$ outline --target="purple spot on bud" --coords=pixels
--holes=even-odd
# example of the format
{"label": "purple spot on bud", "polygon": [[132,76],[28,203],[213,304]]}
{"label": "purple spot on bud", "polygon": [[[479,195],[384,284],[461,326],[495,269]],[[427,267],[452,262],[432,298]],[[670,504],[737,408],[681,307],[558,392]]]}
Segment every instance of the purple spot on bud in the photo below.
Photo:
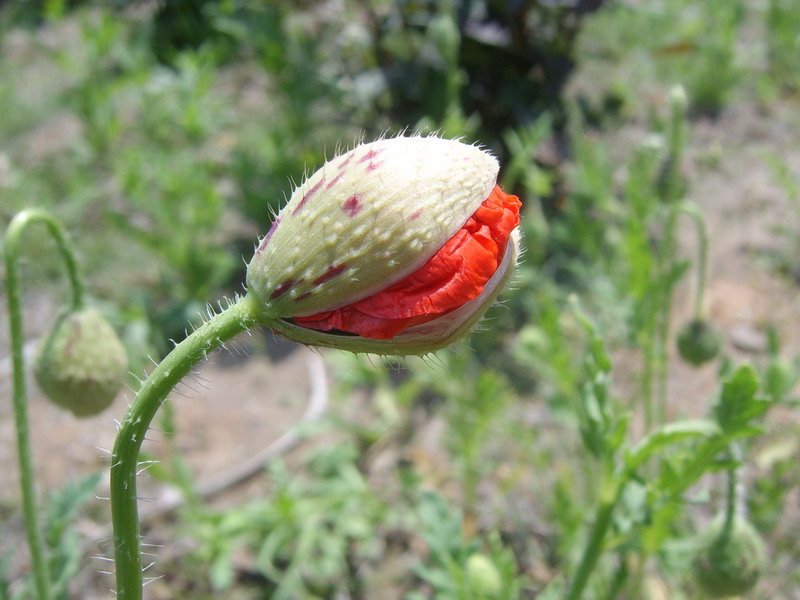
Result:
{"label": "purple spot on bud", "polygon": [[304,194],[302,199],[292,213],[292,215],[296,214],[314,194],[318,191],[325,181],[324,175],[313,187]]}
{"label": "purple spot on bud", "polygon": [[258,255],[263,252],[266,248],[280,221],[277,217],[273,222],[268,232],[259,245],[257,249],[255,254]]}
{"label": "purple spot on bud", "polygon": [[409,220],[411,221],[415,220],[420,217],[422,213],[422,209],[419,209],[415,211],[409,216]]}
{"label": "purple spot on bud", "polygon": [[360,199],[357,195],[353,195],[344,202],[342,209],[348,216],[353,217],[359,213],[363,207],[360,201]]}
{"label": "purple spot on bud", "polygon": [[369,172],[373,171],[379,168],[383,164],[382,162],[378,162],[376,163],[372,161],[370,161],[368,165],[366,170]]}
{"label": "purple spot on bud", "polygon": [[354,151],[350,151],[346,156],[346,158],[340,162],[337,168],[340,170],[342,170],[351,162],[355,155]]}
{"label": "purple spot on bud", "polygon": [[270,296],[270,299],[276,299],[285,294],[291,287],[295,285],[295,281],[292,279],[288,279],[277,286],[274,290]]}
{"label": "purple spot on bud", "polygon": [[326,189],[330,189],[331,188],[338,183],[341,178],[344,174],[340,173],[335,177],[326,185]]}
{"label": "purple spot on bud", "polygon": [[309,297],[312,293],[311,291],[308,291],[298,296],[294,299],[295,302],[299,302]]}
{"label": "purple spot on bud", "polygon": [[345,263],[340,265],[333,265],[329,266],[325,273],[318,277],[312,282],[313,286],[318,286],[343,273],[347,266]]}
{"label": "purple spot on bud", "polygon": [[361,163],[369,161],[371,163],[373,159],[377,157],[383,150],[383,148],[374,149],[376,148],[371,148],[364,156],[359,159],[360,164]]}

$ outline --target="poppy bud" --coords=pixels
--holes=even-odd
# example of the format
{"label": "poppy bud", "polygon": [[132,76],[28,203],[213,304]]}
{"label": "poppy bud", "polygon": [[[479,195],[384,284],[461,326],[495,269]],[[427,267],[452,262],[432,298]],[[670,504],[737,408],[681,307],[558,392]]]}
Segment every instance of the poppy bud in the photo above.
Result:
{"label": "poppy bud", "polygon": [[265,322],[277,332],[302,343],[384,354],[420,354],[447,346],[472,328],[498,295],[512,274],[518,251],[519,200],[496,187],[498,163],[489,153],[461,142],[433,137],[398,137],[362,145],[331,160],[296,189],[248,265],[247,285]]}
{"label": "poppy bud", "polygon": [[34,365],[34,373],[40,388],[49,399],[80,417],[92,416],[98,414],[110,405],[123,383],[127,370],[127,356],[124,346],[107,320],[95,309],[83,309],[73,312],[63,312],[57,319],[39,349]]}
{"label": "poppy bud", "polygon": [[706,529],[700,534],[693,562],[694,575],[701,588],[709,597],[722,597],[737,596],[745,593],[754,587],[766,565],[766,553],[763,540],[750,522],[741,516],[734,516],[730,527],[726,529],[724,514],[719,514]]}
{"label": "poppy bud", "polygon": [[679,331],[677,337],[677,344],[681,357],[688,362],[696,366],[702,365],[716,357],[722,346],[722,337],[711,324],[704,320],[694,319],[683,326]]}
{"label": "poppy bud", "polygon": [[466,578],[470,591],[477,598],[483,600],[488,600],[500,597],[503,590],[503,584],[500,572],[488,556],[478,553],[474,553],[467,558],[466,569]]}

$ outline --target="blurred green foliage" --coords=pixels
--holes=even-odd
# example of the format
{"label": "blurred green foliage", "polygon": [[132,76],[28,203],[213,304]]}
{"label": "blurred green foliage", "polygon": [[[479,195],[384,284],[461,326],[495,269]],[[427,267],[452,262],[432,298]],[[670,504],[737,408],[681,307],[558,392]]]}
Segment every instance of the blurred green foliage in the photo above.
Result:
{"label": "blurred green foliage", "polygon": [[[403,362],[367,357],[327,356],[336,377],[334,416],[319,432],[320,449],[268,467],[269,492],[257,500],[213,509],[199,500],[187,465],[153,473],[179,487],[190,501],[173,529],[192,546],[185,556],[155,568],[186,574],[167,580],[174,597],[313,598],[563,598],[588,568],[584,598],[642,598],[659,584],[675,599],[692,597],[686,541],[709,504],[718,500],[717,473],[735,467],[725,453],[735,438],[753,465],[746,505],[777,555],[774,572],[797,561],[798,524],[782,520],[783,506],[800,485],[795,424],[772,425],[764,413],[795,408],[796,359],[781,348],[775,331],[755,370],[720,358],[717,398],[693,390],[691,420],[665,402],[673,343],[672,303],[679,286],[702,262],[678,240],[691,192],[702,174],[696,153],[686,156],[696,126],[742,102],[796,104],[800,6],[796,0],[697,2],[686,0],[633,1],[355,0],[327,3],[244,0],[115,3],[45,0],[7,3],[0,10],[0,218],[32,205],[51,209],[75,232],[92,289],[114,315],[141,367],[147,354],[162,355],[209,304],[239,291],[255,241],[302,175],[356,140],[404,131],[435,131],[485,145],[502,159],[501,184],[523,198],[525,255],[513,288],[470,340],[455,350]],[[26,275],[48,294],[58,271],[48,244],[32,235]],[[65,579],[74,576],[77,556],[71,530],[59,526],[51,538]],[[778,187],[797,203],[797,180],[787,159],[768,156]],[[0,597],[11,597],[28,583],[1,581]],[[686,89],[687,109],[675,110],[674,84]],[[474,569],[483,569],[490,592],[476,592]],[[60,524],[74,519],[74,503],[64,501]],[[797,267],[791,251],[782,256],[784,273]],[[351,406],[363,397],[367,408],[354,418]],[[788,599],[799,584],[790,578],[782,589]],[[594,550],[591,541],[598,524],[605,526]],[[175,434],[169,413],[161,427]],[[86,497],[81,486],[64,497]],[[633,129],[630,140],[610,134]],[[791,222],[782,234],[797,237]]]}

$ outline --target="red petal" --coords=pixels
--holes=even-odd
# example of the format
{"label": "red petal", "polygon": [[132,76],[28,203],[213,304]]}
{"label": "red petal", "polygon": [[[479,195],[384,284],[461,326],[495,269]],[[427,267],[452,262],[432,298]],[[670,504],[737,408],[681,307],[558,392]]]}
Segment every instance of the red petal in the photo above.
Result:
{"label": "red petal", "polygon": [[496,185],[490,195],[457,233],[423,266],[402,280],[382,291],[345,307],[304,317],[295,317],[294,321],[299,325],[316,330],[327,331],[334,329],[373,339],[390,339],[409,327],[433,320],[455,309],[479,295],[502,261],[510,234],[518,225],[521,204],[517,197],[506,194]]}

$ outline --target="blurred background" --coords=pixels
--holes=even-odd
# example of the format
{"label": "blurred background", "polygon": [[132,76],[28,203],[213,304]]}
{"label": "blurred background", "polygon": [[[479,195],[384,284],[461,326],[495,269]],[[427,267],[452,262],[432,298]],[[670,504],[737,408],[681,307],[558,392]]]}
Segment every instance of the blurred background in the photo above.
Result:
{"label": "blurred background", "polygon": [[[297,182],[343,148],[388,134],[429,131],[483,145],[500,158],[502,187],[522,198],[525,252],[514,284],[467,342],[425,358],[402,360],[311,351],[257,330],[209,359],[165,404],[143,453],[155,462],[142,476],[144,539],[155,547],[148,598],[407,599],[562,598],[586,546],[605,466],[624,464],[624,453],[649,433],[675,420],[712,417],[721,382],[742,362],[753,364],[761,381],[758,397],[770,407],[742,442],[741,500],[771,556],[749,598],[799,599],[800,444],[794,385],[797,379],[800,179],[800,0],[649,0],[347,0],[282,2],[269,0],[35,1],[0,2],[0,224],[27,207],[44,207],[58,216],[75,238],[92,299],[119,331],[132,357],[130,387],[103,416],[78,421],[34,392],[30,407],[40,492],[51,499],[48,541],[65,598],[108,598],[114,580],[104,573],[111,550],[106,477],[107,450],[140,378],[213,306],[243,289],[246,260]],[[693,536],[725,505],[724,455],[678,475],[698,449],[691,441],[671,440],[627,484],[585,598],[676,599],[699,597],[692,573]],[[0,334],[0,598],[24,598],[30,585],[17,487],[6,308],[2,301]],[[27,347],[32,349],[65,299],[66,284],[54,246],[43,231],[30,230],[23,265]],[[676,333],[697,316],[716,330],[722,346],[707,363],[693,366],[676,346]],[[698,220],[707,232],[707,250],[698,235]]]}

